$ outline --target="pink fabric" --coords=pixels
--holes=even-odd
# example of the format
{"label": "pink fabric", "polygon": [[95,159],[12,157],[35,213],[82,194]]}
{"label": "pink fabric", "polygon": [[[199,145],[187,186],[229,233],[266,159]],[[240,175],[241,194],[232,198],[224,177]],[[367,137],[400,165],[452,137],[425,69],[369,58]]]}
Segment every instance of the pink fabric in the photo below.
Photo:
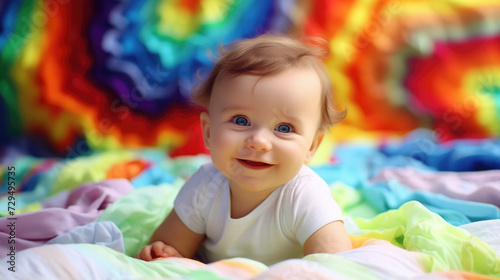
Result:
{"label": "pink fabric", "polygon": [[[0,238],[3,242],[0,243],[0,256],[6,256],[10,251],[10,246],[15,246],[16,252],[33,247],[39,246],[44,244],[49,240],[78,226],[86,224],[95,220],[102,212],[105,208],[122,196],[130,192],[133,188],[129,181],[122,179],[116,179],[93,183],[84,184],[70,192],[66,199],[53,200],[46,204],[42,203],[46,208],[38,211],[25,213],[13,216],[0,218]],[[11,226],[14,221],[15,229],[11,232]],[[15,240],[15,243],[9,243],[8,240]],[[15,235],[15,239],[8,238]],[[64,198],[63,194],[58,198]],[[18,218],[13,221],[12,218]]]}
{"label": "pink fabric", "polygon": [[388,182],[395,180],[414,190],[424,190],[436,193],[440,193],[452,198],[470,201],[489,203],[500,207],[500,170],[495,170],[471,172],[437,172],[423,171],[412,168],[384,168],[371,181],[375,183],[380,182]]}

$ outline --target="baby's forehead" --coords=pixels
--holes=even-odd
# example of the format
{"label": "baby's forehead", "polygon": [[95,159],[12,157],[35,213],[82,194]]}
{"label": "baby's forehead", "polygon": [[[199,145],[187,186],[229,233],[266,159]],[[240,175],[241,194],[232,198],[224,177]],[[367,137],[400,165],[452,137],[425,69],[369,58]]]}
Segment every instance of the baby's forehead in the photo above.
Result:
{"label": "baby's forehead", "polygon": [[228,107],[232,107],[233,103],[239,103],[240,107],[247,105],[253,104],[257,110],[272,110],[274,114],[285,115],[291,114],[294,110],[298,110],[310,108],[321,111],[321,104],[322,95],[320,81],[315,72],[309,69],[292,69],[289,71],[284,71],[276,75],[269,76],[243,75],[236,75],[223,79],[217,84],[214,85],[214,94],[211,99],[212,105]]}
{"label": "baby's forehead", "polygon": [[221,72],[216,78],[212,90],[218,86],[227,86],[236,83],[241,83],[244,79],[244,86],[254,88],[263,81],[276,80],[282,81],[284,86],[290,83],[295,83],[303,81],[310,81],[312,80],[318,83],[321,89],[323,87],[321,79],[316,69],[310,66],[295,66],[293,67],[287,68],[280,71],[265,73],[264,75],[252,72],[252,71],[241,73],[236,73],[225,71]]}

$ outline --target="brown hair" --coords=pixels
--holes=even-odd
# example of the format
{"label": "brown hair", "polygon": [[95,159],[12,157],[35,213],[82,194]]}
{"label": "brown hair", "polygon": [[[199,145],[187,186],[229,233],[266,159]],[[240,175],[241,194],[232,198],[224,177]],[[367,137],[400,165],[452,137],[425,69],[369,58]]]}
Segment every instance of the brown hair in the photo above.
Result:
{"label": "brown hair", "polygon": [[220,48],[219,52],[220,57],[211,72],[209,76],[201,86],[192,93],[193,101],[197,104],[207,108],[209,104],[212,89],[216,81],[228,74],[236,76],[244,74],[263,76],[277,74],[292,67],[303,66],[311,66],[317,73],[321,82],[323,100],[322,105],[321,129],[327,129],[331,126],[343,120],[346,115],[346,110],[340,111],[336,111],[333,96],[333,90],[326,66],[322,61],[329,53],[329,49],[327,44],[319,39],[309,39],[309,44],[284,36],[264,35],[255,38],[242,40],[231,44],[226,48]]}

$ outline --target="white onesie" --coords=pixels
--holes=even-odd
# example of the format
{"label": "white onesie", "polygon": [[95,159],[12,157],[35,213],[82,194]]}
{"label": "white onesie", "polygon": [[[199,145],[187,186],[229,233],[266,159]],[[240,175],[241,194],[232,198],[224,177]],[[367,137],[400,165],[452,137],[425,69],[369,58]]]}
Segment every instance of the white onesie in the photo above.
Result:
{"label": "white onesie", "polygon": [[187,227],[198,234],[205,234],[206,238],[199,247],[198,254],[202,261],[209,262],[236,257],[243,257],[259,261],[267,265],[291,258],[299,258],[303,256],[302,246],[311,234],[328,223],[342,219],[340,207],[333,199],[326,182],[307,166],[303,166],[297,175],[290,181],[275,190],[259,205],[250,213],[242,218],[234,219],[230,217],[230,190],[226,177],[216,169],[212,163],[207,163],[194,173],[180,191],[174,203],[175,211]]}

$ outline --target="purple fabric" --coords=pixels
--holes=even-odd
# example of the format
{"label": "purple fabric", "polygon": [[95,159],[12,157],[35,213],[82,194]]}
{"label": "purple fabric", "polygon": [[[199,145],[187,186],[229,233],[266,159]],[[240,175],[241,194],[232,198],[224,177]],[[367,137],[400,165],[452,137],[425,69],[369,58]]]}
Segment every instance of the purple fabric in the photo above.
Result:
{"label": "purple fabric", "polygon": [[396,180],[402,184],[414,190],[425,190],[434,193],[440,193],[452,198],[470,201],[488,203],[500,207],[500,170],[481,171],[473,172],[432,172],[419,170],[412,168],[384,168],[371,180],[374,182],[388,182],[392,180]]}
{"label": "purple fabric", "polygon": [[[87,183],[82,185],[75,189],[64,199],[59,199],[59,205],[52,200],[44,205],[49,207],[38,211],[25,213],[13,216],[0,218],[0,255],[5,256],[11,251],[10,247],[15,246],[15,252],[45,244],[49,240],[59,235],[69,231],[78,226],[92,222],[100,215],[105,208],[122,196],[130,192],[133,188],[129,181],[122,179],[115,180],[109,180],[96,183]],[[15,229],[11,229],[13,221],[15,224]],[[16,221],[11,219],[16,217]],[[11,242],[15,239],[15,244]]]}

